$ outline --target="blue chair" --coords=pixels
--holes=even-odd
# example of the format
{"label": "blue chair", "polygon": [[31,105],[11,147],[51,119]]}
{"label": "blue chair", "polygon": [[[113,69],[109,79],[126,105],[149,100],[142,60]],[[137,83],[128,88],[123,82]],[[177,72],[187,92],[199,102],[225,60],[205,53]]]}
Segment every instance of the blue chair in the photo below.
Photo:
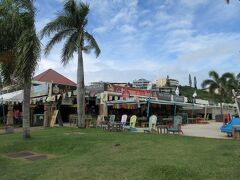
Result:
{"label": "blue chair", "polygon": [[[233,126],[238,125],[240,125],[240,118],[233,118],[232,120],[227,123],[222,125],[220,129],[222,131],[220,132],[227,133],[227,134],[230,138],[232,135]],[[236,130],[239,131],[240,131],[240,127],[239,129]]]}
{"label": "blue chair", "polygon": [[174,116],[174,122],[172,127],[167,129],[167,132],[173,132],[173,135],[176,131],[179,135],[180,131],[183,135],[183,131],[181,129],[182,121],[182,117],[180,116]]}

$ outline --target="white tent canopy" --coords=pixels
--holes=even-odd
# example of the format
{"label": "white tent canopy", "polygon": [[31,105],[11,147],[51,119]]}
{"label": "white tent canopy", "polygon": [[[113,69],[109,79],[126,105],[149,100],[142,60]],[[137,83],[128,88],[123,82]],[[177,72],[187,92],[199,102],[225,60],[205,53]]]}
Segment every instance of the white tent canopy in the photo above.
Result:
{"label": "white tent canopy", "polygon": [[23,90],[18,90],[20,91],[15,91],[13,92],[0,95],[0,102],[4,102],[8,101],[15,102],[22,102],[23,100]]}

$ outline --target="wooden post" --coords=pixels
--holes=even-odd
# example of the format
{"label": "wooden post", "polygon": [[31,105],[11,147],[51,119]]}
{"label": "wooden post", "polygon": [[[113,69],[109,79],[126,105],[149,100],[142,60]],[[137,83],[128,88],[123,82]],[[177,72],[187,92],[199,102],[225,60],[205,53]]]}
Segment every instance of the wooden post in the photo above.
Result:
{"label": "wooden post", "polygon": [[44,106],[44,122],[43,126],[45,127],[49,127],[50,125],[51,110],[51,105],[49,103],[45,103]]}
{"label": "wooden post", "polygon": [[11,125],[10,126],[14,124],[13,121],[13,106],[14,105],[10,104],[8,106],[7,120],[7,125]]}

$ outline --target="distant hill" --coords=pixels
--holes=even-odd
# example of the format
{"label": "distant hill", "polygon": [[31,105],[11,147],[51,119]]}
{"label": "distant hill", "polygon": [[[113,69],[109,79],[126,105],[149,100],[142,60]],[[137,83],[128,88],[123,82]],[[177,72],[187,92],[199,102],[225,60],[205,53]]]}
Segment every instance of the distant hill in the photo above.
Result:
{"label": "distant hill", "polygon": [[[195,88],[188,86],[179,86],[180,95],[188,97],[188,98],[192,98],[192,96],[195,90]],[[196,98],[198,99],[211,100],[213,100],[214,99],[212,95],[205,90],[203,89],[198,89],[196,90],[197,96]]]}

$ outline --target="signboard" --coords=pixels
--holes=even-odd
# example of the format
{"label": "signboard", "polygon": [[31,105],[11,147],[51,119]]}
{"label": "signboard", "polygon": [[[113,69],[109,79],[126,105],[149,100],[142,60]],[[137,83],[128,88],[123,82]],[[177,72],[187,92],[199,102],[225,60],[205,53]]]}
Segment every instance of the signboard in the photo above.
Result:
{"label": "signboard", "polygon": [[171,101],[171,95],[169,94],[162,93],[158,93],[158,99],[160,100]]}
{"label": "signboard", "polygon": [[43,83],[45,84],[41,84],[34,86],[31,87],[31,97],[46,96],[48,95],[48,86],[49,88],[48,83]]}
{"label": "signboard", "polygon": [[149,96],[150,93],[152,97],[155,93],[153,93],[149,90],[145,90],[128,87],[115,85],[109,84],[105,87],[105,90],[111,92],[122,93],[123,96],[127,96],[125,95],[129,94],[129,96]]}
{"label": "signboard", "polygon": [[184,102],[184,96],[178,96],[174,95],[173,97],[173,101],[176,102]]}
{"label": "signboard", "polygon": [[52,84],[52,94],[62,94],[76,90],[76,87],[74,86],[70,86],[58,84]]}

